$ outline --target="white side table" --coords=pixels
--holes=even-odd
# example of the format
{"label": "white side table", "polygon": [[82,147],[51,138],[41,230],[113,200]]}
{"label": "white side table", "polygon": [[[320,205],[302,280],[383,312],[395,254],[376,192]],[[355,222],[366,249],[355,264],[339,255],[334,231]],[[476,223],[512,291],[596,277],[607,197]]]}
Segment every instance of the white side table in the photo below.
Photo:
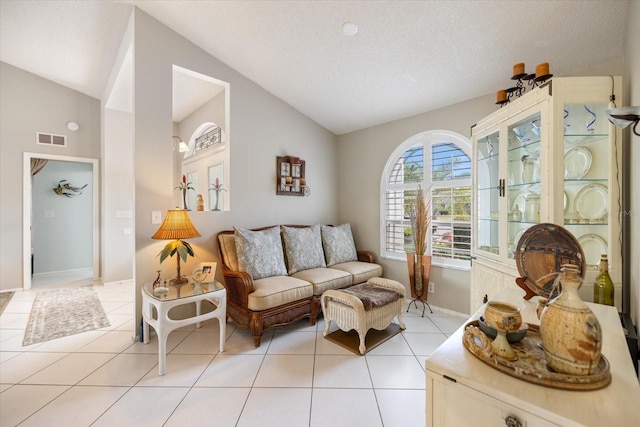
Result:
{"label": "white side table", "polygon": [[[165,375],[166,355],[166,344],[168,336],[173,330],[185,326],[195,324],[199,328],[202,321],[217,318],[220,326],[220,352],[224,352],[224,344],[226,336],[226,290],[220,282],[202,284],[202,289],[195,291],[193,283],[175,286],[170,285],[167,292],[160,294],[154,294],[153,283],[145,283],[142,288],[142,307],[144,344],[149,343],[149,326],[154,328],[158,337],[158,356],[159,360],[158,371],[159,375]],[[176,320],[169,318],[169,312],[173,307],[190,304],[195,303],[196,315],[189,318]],[[201,315],[201,303],[205,299],[216,306],[215,310]]]}

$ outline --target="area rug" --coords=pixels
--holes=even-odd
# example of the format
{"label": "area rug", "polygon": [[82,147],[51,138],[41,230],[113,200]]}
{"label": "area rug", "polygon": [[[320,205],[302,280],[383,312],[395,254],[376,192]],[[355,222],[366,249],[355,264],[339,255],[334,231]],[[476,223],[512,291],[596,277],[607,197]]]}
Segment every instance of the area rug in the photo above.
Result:
{"label": "area rug", "polygon": [[0,314],[2,314],[2,313],[10,301],[12,297],[14,294],[14,292],[3,292],[5,293],[0,293]]}
{"label": "area rug", "polygon": [[36,295],[24,337],[23,346],[29,345],[92,330],[110,326],[109,322],[97,295],[92,286],[82,286],[84,287],[61,288],[42,291]]}
{"label": "area rug", "polygon": [[[338,329],[324,337],[326,339],[358,355],[361,354],[359,350],[360,341],[357,331],[353,330],[346,332]],[[365,354],[376,347],[388,340],[402,331],[399,325],[395,323],[391,323],[386,329],[380,330],[370,329],[365,338],[365,345],[366,347]]]}

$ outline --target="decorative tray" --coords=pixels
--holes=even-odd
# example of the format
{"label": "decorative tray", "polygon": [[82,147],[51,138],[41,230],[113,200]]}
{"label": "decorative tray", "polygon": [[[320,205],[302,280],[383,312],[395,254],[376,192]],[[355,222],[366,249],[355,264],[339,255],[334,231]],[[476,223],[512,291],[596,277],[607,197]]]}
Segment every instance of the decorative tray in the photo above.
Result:
{"label": "decorative tray", "polygon": [[547,368],[545,355],[541,346],[541,337],[538,326],[530,324],[525,338],[520,342],[510,344],[518,358],[514,361],[509,361],[501,357],[493,355],[491,349],[492,340],[479,329],[478,321],[474,320],[465,325],[463,340],[464,347],[484,363],[504,373],[525,381],[540,385],[559,389],[588,391],[606,387],[611,381],[610,366],[608,360],[602,355],[594,373],[590,375],[572,375],[553,372]]}

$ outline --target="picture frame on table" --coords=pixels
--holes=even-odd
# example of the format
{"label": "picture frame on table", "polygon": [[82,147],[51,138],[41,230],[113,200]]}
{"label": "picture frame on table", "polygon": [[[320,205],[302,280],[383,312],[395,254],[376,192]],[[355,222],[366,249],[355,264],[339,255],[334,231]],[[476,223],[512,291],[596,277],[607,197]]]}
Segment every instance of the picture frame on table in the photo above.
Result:
{"label": "picture frame on table", "polygon": [[217,262],[209,261],[207,262],[199,262],[194,266],[193,273],[197,271],[201,270],[205,273],[205,277],[202,281],[202,283],[213,283],[215,280],[215,275],[217,266]]}

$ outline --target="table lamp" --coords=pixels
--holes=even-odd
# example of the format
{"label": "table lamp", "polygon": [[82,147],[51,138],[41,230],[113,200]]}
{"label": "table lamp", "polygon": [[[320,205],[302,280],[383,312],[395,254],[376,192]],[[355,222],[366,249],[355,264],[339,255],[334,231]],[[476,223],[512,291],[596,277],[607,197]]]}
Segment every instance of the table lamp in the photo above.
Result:
{"label": "table lamp", "polygon": [[160,264],[169,256],[173,256],[177,253],[177,276],[168,283],[172,284],[183,284],[188,282],[187,278],[181,276],[180,271],[180,259],[186,262],[188,256],[194,256],[193,248],[187,242],[181,239],[193,238],[202,236],[194,227],[186,210],[175,208],[177,209],[168,210],[163,222],[160,227],[152,237],[154,239],[174,240],[168,243],[160,253]]}

